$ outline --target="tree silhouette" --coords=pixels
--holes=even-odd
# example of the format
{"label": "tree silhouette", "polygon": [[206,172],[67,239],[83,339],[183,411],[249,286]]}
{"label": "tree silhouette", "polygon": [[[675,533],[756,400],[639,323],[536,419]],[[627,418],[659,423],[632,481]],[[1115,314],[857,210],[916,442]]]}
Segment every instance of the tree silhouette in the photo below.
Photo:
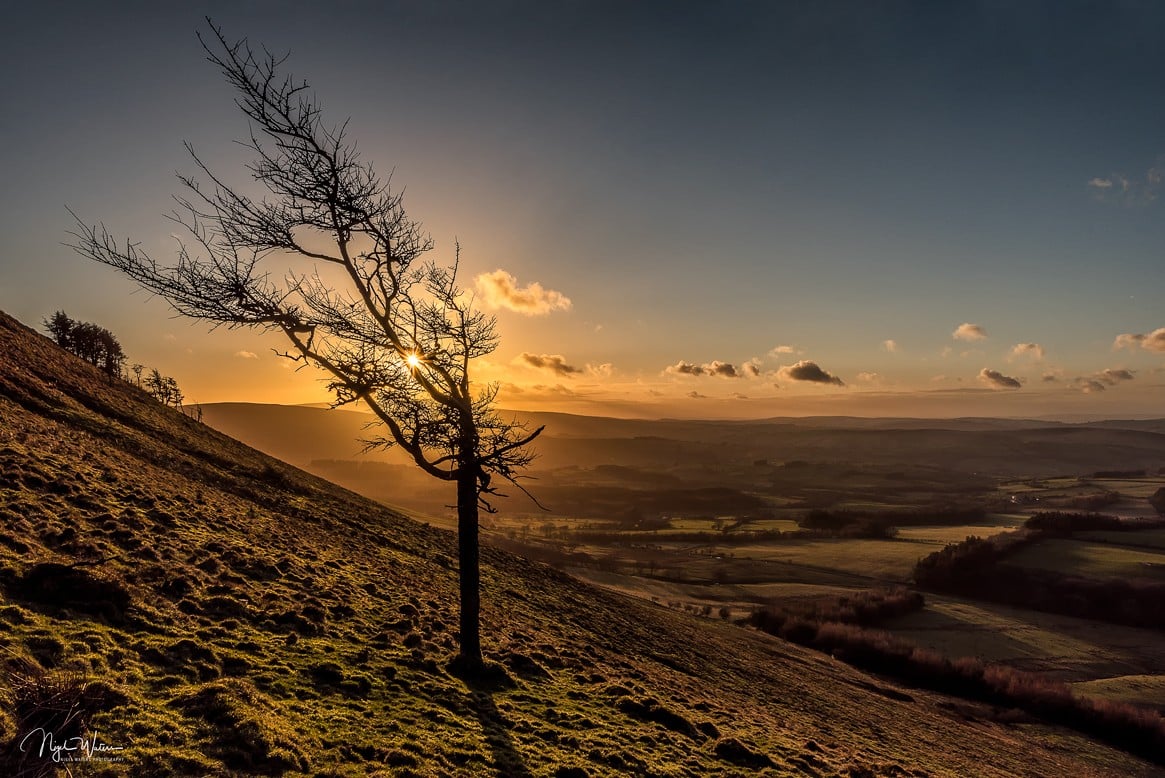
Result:
{"label": "tree silhouette", "polygon": [[174,378],[162,375],[157,369],[152,369],[143,382],[143,387],[147,392],[164,405],[171,406],[177,410],[181,410],[185,398]]}
{"label": "tree silhouette", "polygon": [[125,357],[122,347],[117,339],[109,330],[92,323],[73,320],[62,311],[58,311],[44,321],[44,326],[57,344],[102,370],[112,377],[120,377]]}
{"label": "tree silhouette", "polygon": [[533,456],[526,447],[540,432],[501,417],[493,407],[498,387],[471,382],[471,360],[493,352],[498,343],[494,319],[479,311],[456,283],[460,247],[448,266],[424,259],[433,242],[405,212],[401,196],[360,157],[343,124],[325,125],[320,105],[305,83],[281,72],[286,58],[255,50],[246,39],[230,43],[208,18],[209,36],[198,35],[208,58],[236,92],[236,104],[251,123],[246,146],[256,155],[246,170],[268,193],[257,200],[215,175],[186,144],[207,185],[192,176],[179,176],[185,191],[171,217],[188,231],[190,242],[179,245],[176,265],[159,264],[132,242],[118,243],[102,225],[89,226],[78,219],[73,248],[83,255],[114,268],[165,299],[178,313],[213,324],[281,332],[291,346],[282,356],[325,370],[337,405],[364,403],[380,421],[380,434],[364,442],[370,447],[399,445],[429,476],[456,483],[461,614],[459,668],[469,673],[481,671],[478,510],[488,510],[499,479],[514,483]]}

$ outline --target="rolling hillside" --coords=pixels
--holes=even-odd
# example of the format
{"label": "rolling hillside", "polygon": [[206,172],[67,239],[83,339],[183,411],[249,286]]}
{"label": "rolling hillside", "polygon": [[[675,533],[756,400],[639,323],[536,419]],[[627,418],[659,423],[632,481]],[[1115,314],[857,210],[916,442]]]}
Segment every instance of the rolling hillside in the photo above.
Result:
{"label": "rolling hillside", "polygon": [[[96,730],[112,761],[73,765],[75,774],[100,776],[245,775],[389,776],[734,776],[747,774],[835,776],[1151,775],[1153,768],[1129,755],[1020,716],[893,685],[792,645],[719,622],[697,619],[586,585],[544,566],[487,547],[483,554],[483,632],[487,657],[504,667],[509,681],[470,687],[445,670],[454,653],[456,586],[454,538],[268,457],[152,401],[142,392],[102,374],[0,313],[0,643],[3,647],[0,775],[52,768],[18,749],[30,726],[56,727],[59,734]],[[65,724],[52,711],[61,698],[77,703],[78,717]]]}

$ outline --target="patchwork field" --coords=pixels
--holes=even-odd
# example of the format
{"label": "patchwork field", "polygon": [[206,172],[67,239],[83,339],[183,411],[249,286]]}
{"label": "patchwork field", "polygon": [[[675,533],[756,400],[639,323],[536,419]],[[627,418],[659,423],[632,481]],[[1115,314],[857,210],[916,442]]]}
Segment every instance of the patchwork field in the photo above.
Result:
{"label": "patchwork field", "polygon": [[[1165,580],[1165,550],[1158,552],[1152,550],[1072,539],[1047,539],[1022,550],[1010,559],[1011,563],[1034,568],[1065,572],[1092,578],[1122,578],[1126,579],[1143,578]],[[1127,542],[1137,542],[1134,533],[1113,533],[1124,535],[1121,539]]]}

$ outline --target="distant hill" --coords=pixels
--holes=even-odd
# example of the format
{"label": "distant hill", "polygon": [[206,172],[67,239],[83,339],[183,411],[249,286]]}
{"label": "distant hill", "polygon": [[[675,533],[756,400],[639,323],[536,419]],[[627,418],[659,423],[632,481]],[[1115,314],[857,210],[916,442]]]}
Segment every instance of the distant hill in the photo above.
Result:
{"label": "distant hill", "polygon": [[[1103,470],[1156,470],[1165,466],[1165,420],[1112,421],[1075,424],[1029,420],[991,419],[868,419],[852,417],[793,418],[743,422],[667,420],[631,420],[517,411],[513,415],[533,426],[546,425],[546,431],[534,446],[539,454],[534,470],[615,464],[664,469],[680,458],[706,459],[713,463],[798,460],[911,465],[922,462],[950,470],[1007,477],[1082,474]],[[389,462],[405,462],[388,451],[361,455],[357,438],[370,434],[363,427],[368,414],[293,406],[224,403],[203,405],[207,423],[258,448],[302,467],[323,459],[364,459]]]}
{"label": "distant hill", "polygon": [[[492,549],[484,549],[483,626],[486,656],[506,668],[510,683],[473,689],[444,670],[455,649],[455,539],[258,452],[151,400],[143,392],[106,376],[0,313],[0,616],[4,657],[0,662],[0,775],[43,767],[18,748],[37,721],[64,736],[86,722],[119,761],[72,766],[76,774],[111,776],[315,775],[320,776],[718,776],[763,775],[878,776],[1152,775],[1150,765],[1069,732],[870,677],[821,655],[728,624],[695,618],[588,586],[544,566]],[[53,712],[61,699],[77,703],[75,718]],[[296,416],[295,439],[306,439],[307,416]],[[321,450],[333,438],[319,428]]]}

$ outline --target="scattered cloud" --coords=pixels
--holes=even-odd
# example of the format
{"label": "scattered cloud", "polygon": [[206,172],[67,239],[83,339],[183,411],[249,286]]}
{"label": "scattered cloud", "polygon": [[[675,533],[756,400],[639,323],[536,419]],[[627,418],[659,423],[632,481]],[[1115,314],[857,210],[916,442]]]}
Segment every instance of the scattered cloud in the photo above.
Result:
{"label": "scattered cloud", "polygon": [[1109,368],[1099,372],[1094,377],[1109,385],[1114,385],[1122,381],[1126,381],[1133,380],[1135,377],[1132,371],[1125,369],[1113,369]]}
{"label": "scattered cloud", "polygon": [[746,362],[741,365],[741,373],[744,377],[751,378],[758,378],[761,374],[761,361],[755,358]]}
{"label": "scattered cloud", "polygon": [[1136,334],[1126,333],[1118,335],[1114,340],[1113,350],[1119,350],[1124,348],[1135,350],[1138,346],[1145,350],[1157,353],[1165,353],[1165,326],[1145,334]]}
{"label": "scattered cloud", "polygon": [[1141,175],[1131,176],[1115,173],[1103,177],[1095,176],[1088,181],[1087,185],[1099,199],[1113,199],[1131,204],[1151,202],[1155,200],[1165,178],[1165,155],[1163,155]]}
{"label": "scattered cloud", "polygon": [[740,372],[733,364],[716,360],[702,366],[703,370],[708,374],[730,378],[736,378],[741,376]]}
{"label": "scattered cloud", "polygon": [[729,378],[739,378],[744,374],[731,363],[716,360],[700,365],[681,360],[674,365],[666,367],[663,373],[674,375],[684,375],[701,376],[705,375]]}
{"label": "scattered cloud", "polygon": [[519,286],[516,278],[505,270],[498,269],[492,272],[479,274],[475,279],[475,285],[487,305],[492,308],[504,308],[526,315],[544,315],[556,310],[569,310],[572,304],[570,299],[558,291],[545,289],[541,284],[534,282],[523,287]]}
{"label": "scattered cloud", "polygon": [[882,344],[882,348],[886,351],[890,353],[894,353],[898,351],[898,346],[897,342],[893,339],[885,339]]}
{"label": "scattered cloud", "polygon": [[933,383],[938,383],[946,380],[947,376],[944,374],[939,374],[931,377],[930,381]]}
{"label": "scattered cloud", "polygon": [[1038,362],[1043,360],[1045,353],[1043,348],[1040,344],[1034,343],[1017,343],[1011,350],[1009,359],[1012,360],[1029,357]]}
{"label": "scattered cloud", "polygon": [[1115,386],[1121,382],[1135,380],[1135,375],[1133,371],[1121,368],[1108,368],[1088,376],[1076,377],[1072,383],[1073,387],[1085,393],[1094,393],[1105,391],[1107,387]]}
{"label": "scattered cloud", "polygon": [[686,397],[693,399],[708,399],[708,396],[693,390],[688,393]]}
{"label": "scattered cloud", "polygon": [[1134,350],[1143,343],[1146,336],[1142,334],[1123,333],[1116,336],[1114,340],[1112,348],[1114,351],[1124,349]]}
{"label": "scattered cloud", "polygon": [[701,366],[682,360],[673,365],[666,367],[664,371],[665,374],[680,375],[703,375],[704,371]]}
{"label": "scattered cloud", "polygon": [[843,380],[825,370],[812,361],[802,360],[790,366],[782,366],[778,372],[779,376],[788,380],[844,386]]}
{"label": "scattered cloud", "polygon": [[234,356],[245,359],[259,359],[258,355],[253,352],[245,350],[242,350],[235,352]]}
{"label": "scattered cloud", "polygon": [[603,378],[608,378],[612,376],[614,372],[614,366],[610,363],[603,363],[598,365],[586,364],[586,371],[593,376]]}
{"label": "scattered cloud", "polygon": [[1042,382],[1049,383],[1059,382],[1061,376],[1059,371],[1045,371],[1041,378]]}
{"label": "scattered cloud", "polygon": [[993,388],[1004,389],[1019,389],[1022,385],[1018,379],[1003,374],[998,371],[986,368],[982,368],[977,378],[983,383]]}
{"label": "scattered cloud", "polygon": [[1086,394],[1101,392],[1106,390],[1105,385],[1099,381],[1093,379],[1081,378],[1075,378],[1074,386],[1082,392]]}
{"label": "scattered cloud", "polygon": [[546,354],[538,355],[524,352],[513,359],[513,364],[521,365],[535,369],[548,371],[560,376],[568,376],[583,373],[582,369],[568,364],[562,355],[550,355]]}
{"label": "scattered cloud", "polygon": [[952,338],[970,342],[983,340],[988,337],[986,330],[981,325],[965,322],[957,327],[952,334]]}
{"label": "scattered cloud", "polygon": [[511,383],[503,383],[500,388],[506,393],[535,399],[544,398],[576,398],[585,396],[561,384],[549,385],[540,384],[531,386],[522,386]]}
{"label": "scattered cloud", "polygon": [[862,372],[857,375],[858,380],[865,383],[876,383],[881,380],[881,376],[875,372]]}
{"label": "scattered cloud", "polygon": [[783,355],[804,353],[801,350],[792,345],[783,344],[775,347],[769,351],[769,356],[776,357]]}

